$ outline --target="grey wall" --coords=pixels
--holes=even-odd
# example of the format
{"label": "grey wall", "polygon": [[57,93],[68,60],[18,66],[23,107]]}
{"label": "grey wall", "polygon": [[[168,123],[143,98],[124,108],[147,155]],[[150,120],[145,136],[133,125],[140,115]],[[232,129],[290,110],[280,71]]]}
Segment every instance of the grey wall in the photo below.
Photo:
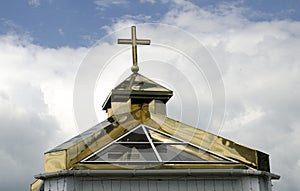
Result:
{"label": "grey wall", "polygon": [[193,177],[171,178],[166,177],[158,179],[154,177],[142,178],[129,178],[123,177],[115,178],[111,177],[107,178],[103,177],[82,177],[78,176],[74,177],[71,176],[67,177],[58,177],[46,179],[44,182],[44,190],[47,191],[122,191],[151,191],[195,191],[199,190],[204,191],[271,191],[271,182],[262,177],[258,176],[227,177],[216,177],[212,178],[198,177]]}

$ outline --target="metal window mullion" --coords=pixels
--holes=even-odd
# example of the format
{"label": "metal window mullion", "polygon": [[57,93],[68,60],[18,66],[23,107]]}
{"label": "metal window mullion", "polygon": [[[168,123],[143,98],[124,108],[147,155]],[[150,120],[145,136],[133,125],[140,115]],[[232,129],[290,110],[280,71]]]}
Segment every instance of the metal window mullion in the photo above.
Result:
{"label": "metal window mullion", "polygon": [[176,142],[152,142],[155,144],[169,145],[188,145],[188,143]]}
{"label": "metal window mullion", "polygon": [[[178,161],[174,160],[176,161],[166,161],[163,163],[170,164],[235,164],[235,163],[228,161]],[[162,163],[159,161],[83,161],[83,163],[91,163],[98,164],[109,163]]]}
{"label": "metal window mullion", "polygon": [[139,128],[140,128],[141,125],[138,125],[138,126],[134,128],[128,132],[121,136],[117,139],[108,144],[102,148],[98,150],[91,155],[82,160],[82,162],[85,162],[100,152],[104,150],[118,141],[124,137],[131,133]]}
{"label": "metal window mullion", "polygon": [[147,131],[143,125],[142,128],[145,134],[148,139],[151,146],[156,156],[160,163],[161,161],[162,163],[162,160],[159,154],[152,141],[152,140],[149,135]]}
{"label": "metal window mullion", "polygon": [[149,144],[149,142],[117,142],[115,143],[122,144]]}

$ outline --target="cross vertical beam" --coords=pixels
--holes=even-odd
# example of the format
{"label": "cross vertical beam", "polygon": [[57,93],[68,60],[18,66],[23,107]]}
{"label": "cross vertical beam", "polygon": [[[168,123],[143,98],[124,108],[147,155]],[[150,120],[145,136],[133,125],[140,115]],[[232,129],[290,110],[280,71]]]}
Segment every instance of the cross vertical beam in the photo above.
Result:
{"label": "cross vertical beam", "polygon": [[131,68],[132,72],[137,73],[139,70],[137,58],[137,45],[150,45],[151,41],[146,39],[137,39],[136,36],[136,26],[131,26],[131,39],[118,39],[118,44],[131,44],[132,46],[132,52],[133,66]]}

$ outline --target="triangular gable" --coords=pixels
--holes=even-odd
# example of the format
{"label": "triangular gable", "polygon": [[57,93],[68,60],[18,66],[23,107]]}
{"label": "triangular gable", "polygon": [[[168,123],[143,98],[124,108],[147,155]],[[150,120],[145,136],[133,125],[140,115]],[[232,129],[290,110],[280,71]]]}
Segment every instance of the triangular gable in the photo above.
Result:
{"label": "triangular gable", "polygon": [[[125,144],[132,144],[133,140],[140,143],[144,141],[149,150],[141,149],[142,145],[136,145],[132,150],[128,151],[132,153],[131,158],[141,163],[151,161],[155,163],[164,163],[160,168],[181,168],[184,166],[187,168],[250,168],[268,171],[268,155],[259,151],[246,147],[229,140],[185,124],[179,122],[162,115],[151,113],[151,119],[142,124],[138,121],[132,118],[130,112],[116,117],[112,117],[89,130],[46,153],[45,154],[45,172],[53,172],[58,170],[73,169],[101,169],[106,168],[108,169],[115,168],[115,166],[106,164],[106,167],[97,163],[105,163],[108,159],[108,154],[105,159],[101,153],[108,145],[124,143],[121,144],[123,149]],[[127,161],[123,159],[118,159],[122,156],[125,157],[124,153],[117,153],[109,155],[111,162]],[[98,157],[102,158],[102,162],[85,162],[89,156],[99,152]],[[138,125],[142,125],[147,131],[137,139],[136,135],[140,135],[144,130]],[[156,151],[154,149],[146,135],[149,135]],[[126,120],[119,124],[118,119],[122,119],[126,116]],[[239,162],[230,165],[234,161]],[[209,165],[204,166],[202,165],[209,163]],[[122,165],[117,168],[123,168]],[[160,156],[161,160],[156,156]],[[107,151],[111,150],[109,147]]]}
{"label": "triangular gable", "polygon": [[182,140],[178,138],[154,128],[141,124],[136,127],[105,146],[81,161],[83,163],[104,163],[127,164],[161,163],[166,164],[189,163],[206,163],[222,164],[227,163],[232,164],[237,162],[231,159],[222,156],[207,150],[191,143]]}

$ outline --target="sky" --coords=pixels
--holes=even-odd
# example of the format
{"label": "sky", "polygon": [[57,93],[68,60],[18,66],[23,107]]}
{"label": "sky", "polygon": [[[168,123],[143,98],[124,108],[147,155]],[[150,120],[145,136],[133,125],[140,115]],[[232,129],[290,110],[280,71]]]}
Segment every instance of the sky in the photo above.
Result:
{"label": "sky", "polygon": [[[153,46],[139,48],[139,58],[141,62],[141,69],[149,78],[153,77],[160,83],[164,83],[180,94],[169,105],[168,111],[171,116],[187,123],[213,132],[242,144],[270,154],[271,171],[282,176],[280,180],[273,182],[273,190],[282,190],[297,191],[299,186],[298,179],[300,175],[300,126],[300,54],[300,0],[215,1],[203,0],[196,1],[174,0],[96,0],[92,1],[30,0],[17,1],[3,0],[0,7],[0,165],[0,190],[28,190],[34,175],[43,172],[43,153],[83,131],[76,118],[82,113],[76,113],[78,104],[78,82],[84,66],[92,61],[99,62],[95,71],[88,71],[97,78],[98,87],[93,90],[96,95],[83,98],[94,104],[96,119],[87,118],[86,125],[90,126],[105,119],[105,113],[100,109],[105,97],[117,82],[125,78],[130,72],[130,48],[110,42],[109,38],[123,37],[128,38],[130,25],[137,25],[138,38],[151,38]],[[207,129],[206,125],[209,121],[213,102],[219,99],[225,116],[222,124],[218,129]],[[194,91],[191,97],[185,93],[184,84],[166,77],[170,69],[185,79]],[[185,106],[192,107],[196,101],[200,107],[200,121],[194,122]],[[197,61],[197,53],[203,53],[205,60],[190,64],[186,56],[176,56],[176,51]],[[217,65],[212,76],[205,67],[204,61]],[[193,70],[192,66],[201,66],[202,76]],[[156,63],[147,64],[155,56]],[[109,66],[103,63],[111,58]],[[170,46],[168,50],[163,44]],[[162,62],[161,69],[157,69]],[[97,77],[97,72],[102,71]]]}

